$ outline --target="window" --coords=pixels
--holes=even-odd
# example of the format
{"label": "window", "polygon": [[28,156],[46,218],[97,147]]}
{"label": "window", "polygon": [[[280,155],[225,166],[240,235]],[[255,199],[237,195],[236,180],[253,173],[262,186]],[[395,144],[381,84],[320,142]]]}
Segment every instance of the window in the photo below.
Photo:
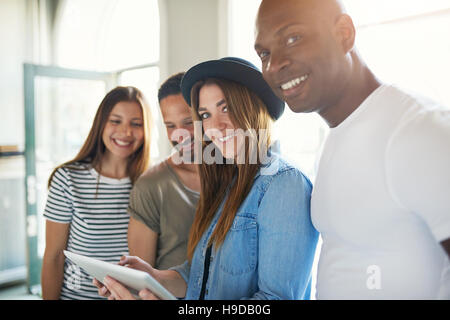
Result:
{"label": "window", "polygon": [[450,92],[448,88],[447,76],[450,71],[450,64],[447,59],[450,55],[450,2],[446,0],[400,0],[392,1],[384,0],[368,1],[346,0],[347,10],[353,18],[357,28],[357,47],[368,65],[382,81],[396,84],[404,88],[429,97],[450,107]]}
{"label": "window", "polygon": [[80,69],[86,69],[96,71],[112,71],[150,63],[157,63],[159,59],[159,33],[160,25],[158,4],[156,0],[98,0],[94,1],[86,0],[65,0],[59,7],[55,31],[56,36],[55,59],[58,66]]}
{"label": "window", "polygon": [[[158,0],[66,0],[61,3],[58,11],[55,30],[55,61],[57,66],[86,70],[115,72],[118,77],[118,84],[135,86],[143,92],[150,105],[153,118],[156,123],[160,123],[160,113],[156,94],[159,82],[160,36],[160,22]],[[152,134],[151,156],[153,161],[160,160],[158,126],[154,126]]]}

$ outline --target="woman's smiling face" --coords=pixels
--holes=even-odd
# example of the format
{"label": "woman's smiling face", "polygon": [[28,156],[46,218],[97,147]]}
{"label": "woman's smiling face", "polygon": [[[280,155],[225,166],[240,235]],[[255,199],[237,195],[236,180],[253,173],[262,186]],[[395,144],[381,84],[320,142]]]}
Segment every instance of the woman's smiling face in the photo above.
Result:
{"label": "woman's smiling face", "polygon": [[199,102],[198,113],[200,116],[205,134],[217,147],[221,152],[224,158],[231,159],[235,159],[243,144],[243,139],[239,139],[239,135],[238,132],[242,131],[235,126],[231,120],[226,99],[221,89],[218,85],[211,83],[202,86],[199,92]]}
{"label": "woman's smiling face", "polygon": [[128,157],[138,150],[139,147],[143,144],[144,138],[143,117],[142,110],[138,103],[122,101],[116,104],[109,115],[107,122],[103,131],[102,138],[106,148],[106,152],[118,158],[124,159]]}

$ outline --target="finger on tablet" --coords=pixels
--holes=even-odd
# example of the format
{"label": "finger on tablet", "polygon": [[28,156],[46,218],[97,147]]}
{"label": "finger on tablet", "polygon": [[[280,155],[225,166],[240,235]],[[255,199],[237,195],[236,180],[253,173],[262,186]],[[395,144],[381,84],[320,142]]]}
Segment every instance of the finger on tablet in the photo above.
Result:
{"label": "finger on tablet", "polygon": [[127,264],[127,256],[121,256],[120,260],[119,260],[118,264],[123,266]]}
{"label": "finger on tablet", "polygon": [[146,268],[146,264],[143,260],[138,257],[134,256],[124,256],[120,259],[119,263],[120,265],[130,267],[128,268],[144,271]]}
{"label": "finger on tablet", "polygon": [[110,295],[110,293],[108,289],[99,281],[98,281],[95,277],[92,282],[98,289],[98,295],[102,296],[103,297],[109,297]]}
{"label": "finger on tablet", "polygon": [[93,278],[93,282],[92,280],[93,285],[100,289],[100,288],[104,287],[102,283],[95,278]]}
{"label": "finger on tablet", "polygon": [[139,297],[144,300],[161,300],[149,290],[148,289],[144,289],[139,292]]}
{"label": "finger on tablet", "polygon": [[134,296],[130,293],[130,291],[126,288],[119,282],[112,278],[108,276],[106,276],[104,280],[104,284],[108,289],[113,297],[117,300],[135,300]]}
{"label": "finger on tablet", "polygon": [[103,288],[100,288],[98,292],[100,293],[98,294],[104,297],[106,297],[110,296],[110,292],[109,291],[106,287],[101,287]]}

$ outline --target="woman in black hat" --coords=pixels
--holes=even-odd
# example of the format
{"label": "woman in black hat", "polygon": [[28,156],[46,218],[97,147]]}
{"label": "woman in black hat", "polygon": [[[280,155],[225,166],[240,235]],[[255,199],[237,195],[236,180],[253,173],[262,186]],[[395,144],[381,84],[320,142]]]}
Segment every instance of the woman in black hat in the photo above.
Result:
{"label": "woman in black hat", "polygon": [[[270,131],[272,122],[280,117],[284,109],[284,103],[275,96],[263,79],[259,70],[246,60],[235,58],[224,58],[199,64],[188,70],[181,83],[183,95],[192,108],[194,120],[201,121],[203,138],[201,145],[201,161],[199,168],[201,183],[201,194],[188,242],[188,260],[183,264],[167,270],[156,270],[136,257],[125,257],[121,264],[147,271],[177,296],[189,299],[308,299],[310,295],[311,271],[318,234],[310,220],[310,198],[312,186],[308,179],[296,168],[281,158],[270,145],[271,141]],[[106,285],[110,291],[99,289],[100,294],[109,295],[111,299],[132,298],[122,286],[112,279],[106,279]],[[144,290],[139,293],[142,298],[156,298],[150,291]]]}

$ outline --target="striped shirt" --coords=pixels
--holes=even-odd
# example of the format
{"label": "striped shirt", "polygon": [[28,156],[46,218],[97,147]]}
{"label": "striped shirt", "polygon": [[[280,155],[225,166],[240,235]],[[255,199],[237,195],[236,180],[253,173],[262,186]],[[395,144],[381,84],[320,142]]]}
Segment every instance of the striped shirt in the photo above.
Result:
{"label": "striped shirt", "polygon": [[[114,179],[101,176],[94,169],[78,163],[69,167],[59,168],[52,179],[45,209],[44,217],[52,222],[70,224],[67,250],[73,252],[116,264],[122,255],[128,255],[127,233],[129,218],[127,211],[129,196],[132,186],[130,178]],[[64,278],[60,299],[105,299],[98,295],[97,289],[92,283],[92,278],[80,268],[66,259],[64,266]]]}

